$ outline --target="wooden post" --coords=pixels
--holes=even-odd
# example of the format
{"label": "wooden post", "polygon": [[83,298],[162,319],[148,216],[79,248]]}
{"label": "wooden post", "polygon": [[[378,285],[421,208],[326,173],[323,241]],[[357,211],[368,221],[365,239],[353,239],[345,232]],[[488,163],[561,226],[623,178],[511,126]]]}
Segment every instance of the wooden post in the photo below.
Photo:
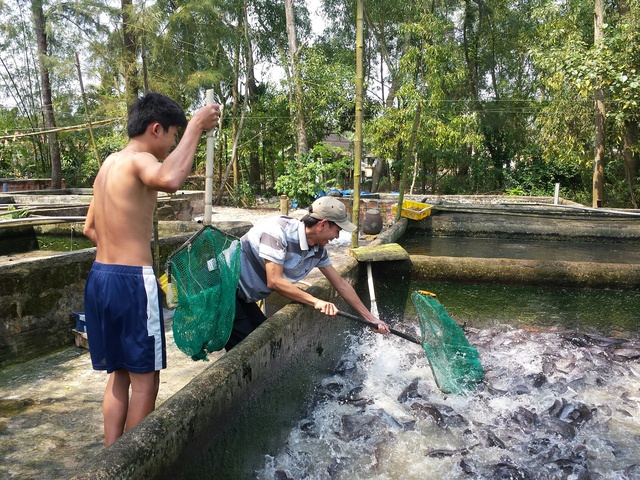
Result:
{"label": "wooden post", "polygon": [[289,214],[289,210],[288,197],[287,195],[281,195],[280,198],[280,214],[285,216]]}

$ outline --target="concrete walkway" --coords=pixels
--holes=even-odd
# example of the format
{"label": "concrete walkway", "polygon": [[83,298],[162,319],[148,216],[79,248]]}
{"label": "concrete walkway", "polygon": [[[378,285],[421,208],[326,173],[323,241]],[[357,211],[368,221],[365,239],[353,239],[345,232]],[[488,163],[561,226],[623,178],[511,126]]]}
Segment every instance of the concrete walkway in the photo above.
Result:
{"label": "concrete walkway", "polygon": [[[39,478],[66,478],[82,464],[88,456],[103,448],[102,397],[108,377],[106,373],[92,370],[88,349],[72,347],[32,361],[3,369],[0,373],[0,478],[16,479]],[[179,350],[173,341],[170,320],[167,320],[167,369],[160,374],[159,405],[179,390],[220,356],[220,351],[213,355],[210,362],[195,362]]]}

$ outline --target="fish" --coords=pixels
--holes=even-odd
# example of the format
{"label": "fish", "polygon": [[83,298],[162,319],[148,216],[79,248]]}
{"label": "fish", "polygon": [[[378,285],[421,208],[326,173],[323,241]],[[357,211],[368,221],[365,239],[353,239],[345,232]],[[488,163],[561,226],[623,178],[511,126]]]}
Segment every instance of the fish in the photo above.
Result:
{"label": "fish", "polygon": [[400,395],[398,396],[397,400],[402,403],[414,398],[420,398],[421,396],[418,390],[419,379],[414,379],[408,386],[404,388]]}
{"label": "fish", "polygon": [[336,374],[344,376],[349,375],[355,372],[356,368],[356,364],[349,360],[344,359],[339,362],[334,371]]}
{"label": "fish", "polygon": [[510,463],[505,463],[501,462],[492,466],[492,471],[494,478],[502,480],[532,480],[535,478],[531,473],[524,469],[522,469]]}
{"label": "fish", "polygon": [[487,433],[487,445],[490,446],[495,446],[499,448],[504,449],[506,448],[506,445],[493,431],[489,430],[485,433]]}
{"label": "fish", "polygon": [[444,417],[437,408],[432,405],[416,402],[411,405],[411,409],[417,412],[419,417],[424,418],[431,417],[438,426],[443,427],[445,426]]}
{"label": "fish", "polygon": [[519,425],[526,430],[539,425],[540,421],[538,415],[534,412],[523,407],[519,407],[513,414],[513,418],[516,422]]}
{"label": "fish", "polygon": [[432,458],[440,458],[453,456],[460,455],[465,455],[469,453],[469,448],[463,448],[461,449],[438,449],[429,451],[425,455]]}
{"label": "fish", "polygon": [[564,398],[560,399],[556,399],[553,404],[549,409],[547,413],[550,415],[568,423],[575,427],[579,427],[580,426],[592,418],[596,410],[595,408],[590,408],[581,402],[571,403]]}

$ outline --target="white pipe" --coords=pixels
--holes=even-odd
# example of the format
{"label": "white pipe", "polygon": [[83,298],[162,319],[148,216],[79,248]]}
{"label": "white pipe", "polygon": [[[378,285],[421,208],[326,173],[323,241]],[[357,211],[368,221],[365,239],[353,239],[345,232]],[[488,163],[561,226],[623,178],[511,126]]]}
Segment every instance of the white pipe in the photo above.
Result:
{"label": "white pipe", "polygon": [[371,262],[367,262],[367,269],[368,283],[370,298],[370,312],[377,318],[379,318],[379,314],[376,301],[372,273]]}
{"label": "white pipe", "polygon": [[560,183],[556,183],[555,185],[554,204],[554,205],[558,205],[559,203],[559,197]]}
{"label": "white pipe", "polygon": [[17,219],[12,219],[0,220],[0,228],[5,227],[13,227],[31,225],[40,225],[66,223],[82,223],[86,221],[86,216],[80,216],[61,217],[51,216],[43,216],[41,217],[29,217]]}
{"label": "white pipe", "polygon": [[[213,161],[215,145],[214,138],[214,129],[206,132],[206,168],[205,191],[205,202],[203,223],[210,226],[212,217],[212,203],[213,181]],[[208,89],[206,92],[206,104],[208,105],[214,103],[213,89]]]}

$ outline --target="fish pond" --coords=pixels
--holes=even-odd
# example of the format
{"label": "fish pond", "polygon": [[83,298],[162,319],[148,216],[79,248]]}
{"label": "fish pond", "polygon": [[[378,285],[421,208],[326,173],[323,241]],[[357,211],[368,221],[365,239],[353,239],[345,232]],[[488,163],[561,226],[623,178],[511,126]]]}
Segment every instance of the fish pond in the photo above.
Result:
{"label": "fish pond", "polygon": [[345,352],[330,374],[318,381],[307,400],[306,413],[295,420],[280,448],[264,452],[264,459],[251,476],[261,479],[580,479],[640,479],[640,293],[633,291],[443,283],[395,275],[376,264],[374,279],[385,279],[376,288],[380,316],[399,329],[420,336],[408,292],[421,289],[435,292],[451,317],[464,327],[468,340],[478,350],[484,371],[483,384],[467,395],[447,395],[437,388],[423,348],[395,336],[381,336],[356,327],[347,338]]}

